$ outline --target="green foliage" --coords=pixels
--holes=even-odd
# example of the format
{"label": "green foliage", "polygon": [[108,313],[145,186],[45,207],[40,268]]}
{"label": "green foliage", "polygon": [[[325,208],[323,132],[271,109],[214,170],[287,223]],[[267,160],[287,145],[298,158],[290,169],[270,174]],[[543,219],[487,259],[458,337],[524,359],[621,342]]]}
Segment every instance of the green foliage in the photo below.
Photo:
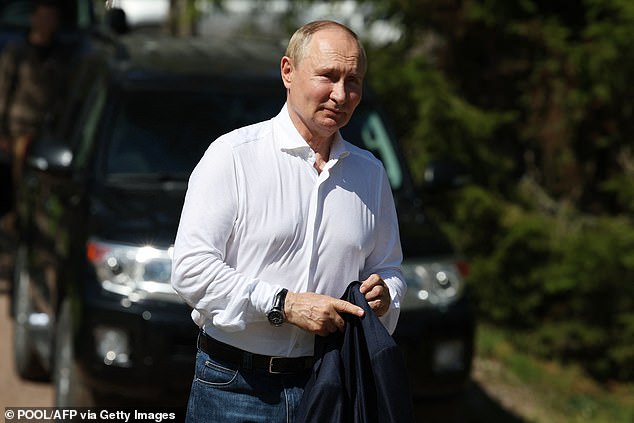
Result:
{"label": "green foliage", "polygon": [[630,276],[634,273],[634,233],[630,219],[594,219],[573,225],[539,213],[520,211],[509,205],[502,217],[502,226],[492,252],[483,256],[476,251],[470,253],[473,258],[471,282],[477,293],[483,317],[523,331],[529,335],[523,347],[544,356],[577,361],[598,378],[607,379],[611,377],[625,380],[634,378],[634,311],[634,285]]}
{"label": "green foliage", "polygon": [[554,202],[530,183],[524,181],[521,193],[511,202],[480,187],[469,186],[452,196],[454,206],[450,215],[436,214],[437,218],[444,217],[448,232],[471,261],[470,282],[476,294],[481,318],[520,331],[526,335],[516,342],[524,349],[544,357],[577,362],[598,379],[634,380],[634,296],[634,222],[628,217],[599,217],[579,214],[574,208]]}
{"label": "green foliage", "polygon": [[519,395],[511,395],[507,397],[507,407],[515,411],[519,417],[527,421],[555,423],[585,422],[601,423],[631,422],[634,417],[633,384],[622,384],[601,385],[590,379],[584,371],[574,364],[559,365],[551,360],[541,360],[522,346],[534,341],[527,338],[516,330],[505,330],[484,324],[479,327],[477,339],[477,354],[480,358],[478,379],[486,385],[496,386],[497,391],[509,393],[520,391]]}
{"label": "green foliage", "polygon": [[544,289],[548,294],[548,301],[543,313],[547,323],[539,330],[547,330],[550,325],[562,325],[557,344],[552,345],[554,352],[559,355],[583,360],[592,373],[605,379],[611,375],[621,378],[634,378],[634,352],[631,347],[634,343],[631,321],[634,304],[634,285],[630,276],[634,274],[634,233],[630,219],[594,219],[581,225],[560,241],[557,246],[559,260],[546,266],[546,275],[553,281]]}
{"label": "green foliage", "polygon": [[605,192],[611,194],[615,204],[615,207],[631,214],[634,213],[634,158],[631,146],[625,146],[617,157],[617,161],[623,169],[623,173],[614,173],[601,184],[599,188]]}
{"label": "green foliage", "polygon": [[387,17],[400,17],[405,33],[399,44],[371,52],[371,83],[384,101],[420,180],[423,164],[431,158],[451,157],[469,165],[474,184],[431,205],[431,211],[471,262],[471,283],[477,293],[481,317],[529,334],[522,347],[546,357],[577,361],[598,378],[634,379],[634,266],[634,234],[632,216],[634,209],[634,165],[630,136],[634,131],[634,85],[630,83],[634,68],[634,2],[627,0],[570,0],[565,2],[482,0],[459,2],[451,0],[375,0]]}
{"label": "green foliage", "polygon": [[[419,55],[403,58],[402,52],[391,50],[370,52],[372,60],[372,68],[379,70],[370,72],[371,83],[400,129],[406,128],[407,132],[400,133],[400,138],[408,156],[412,158],[411,163],[416,181],[421,183],[423,166],[431,158],[451,157],[463,163],[479,163],[472,168],[474,174],[484,167],[495,171],[483,173],[494,185],[514,165],[511,161],[498,153],[491,145],[492,135],[499,126],[512,118],[512,113],[486,111],[474,106],[459,96],[449,80],[424,57]],[[389,69],[390,78],[385,78],[381,69]],[[399,62],[399,66],[392,65]]]}
{"label": "green foliage", "polygon": [[471,260],[471,282],[478,296],[478,302],[484,316],[494,321],[518,327],[531,327],[537,324],[539,319],[538,312],[542,304],[544,294],[542,290],[543,278],[541,265],[549,262],[551,256],[549,227],[545,225],[543,217],[538,214],[526,213],[511,205],[493,197],[485,191],[472,188],[464,191],[464,198],[456,204],[457,210],[453,218],[456,226],[462,228],[465,235],[457,238],[458,244]]}

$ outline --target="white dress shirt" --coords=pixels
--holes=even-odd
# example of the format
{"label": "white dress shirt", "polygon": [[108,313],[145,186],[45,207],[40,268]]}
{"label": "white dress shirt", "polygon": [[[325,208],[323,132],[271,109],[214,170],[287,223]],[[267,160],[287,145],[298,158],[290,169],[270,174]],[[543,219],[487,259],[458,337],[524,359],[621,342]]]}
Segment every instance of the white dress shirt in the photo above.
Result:
{"label": "white dress shirt", "polygon": [[313,354],[314,335],[288,323],[274,328],[265,317],[278,291],[285,287],[292,292],[314,292],[340,298],[350,282],[365,279],[373,273],[379,274],[389,287],[392,300],[389,310],[381,319],[391,334],[395,328],[400,310],[399,302],[406,289],[400,266],[402,258],[397,219],[392,194],[382,163],[370,153],[344,141],[338,132],[331,148],[329,160],[320,174],[316,171],[314,153],[293,125],[286,106],[272,119],[232,131],[213,142],[191,174],[174,248],[172,286],[192,308],[192,319],[212,337],[241,349],[265,355],[293,357]]}

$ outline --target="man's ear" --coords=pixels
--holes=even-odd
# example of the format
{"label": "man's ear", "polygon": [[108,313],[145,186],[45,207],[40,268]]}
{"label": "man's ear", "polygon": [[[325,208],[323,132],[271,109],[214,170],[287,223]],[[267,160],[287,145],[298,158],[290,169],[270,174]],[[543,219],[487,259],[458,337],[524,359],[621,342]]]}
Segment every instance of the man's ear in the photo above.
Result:
{"label": "man's ear", "polygon": [[291,80],[292,82],[293,67],[290,57],[284,56],[281,60],[281,76],[284,84],[287,89],[290,88]]}

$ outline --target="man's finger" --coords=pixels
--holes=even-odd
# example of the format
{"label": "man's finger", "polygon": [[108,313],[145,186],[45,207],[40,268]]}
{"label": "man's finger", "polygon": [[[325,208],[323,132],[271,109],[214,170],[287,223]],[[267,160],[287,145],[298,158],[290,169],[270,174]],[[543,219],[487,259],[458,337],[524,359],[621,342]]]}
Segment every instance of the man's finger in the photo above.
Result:
{"label": "man's finger", "polygon": [[355,315],[361,318],[364,314],[364,310],[362,308],[343,300],[339,300],[333,304],[336,311],[342,313],[346,313]]}
{"label": "man's finger", "polygon": [[371,290],[376,286],[378,286],[384,284],[384,283],[381,277],[377,274],[373,274],[364,281],[362,283],[360,287],[360,293],[365,294]]}

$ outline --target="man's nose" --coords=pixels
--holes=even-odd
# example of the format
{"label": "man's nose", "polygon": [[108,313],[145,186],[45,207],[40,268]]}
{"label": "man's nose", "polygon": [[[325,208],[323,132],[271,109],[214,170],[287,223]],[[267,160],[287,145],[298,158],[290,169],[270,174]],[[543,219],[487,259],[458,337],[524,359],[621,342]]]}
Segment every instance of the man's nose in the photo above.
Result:
{"label": "man's nose", "polygon": [[336,103],[341,104],[345,103],[347,96],[347,89],[344,80],[340,80],[333,84],[332,92],[331,93],[331,97]]}

